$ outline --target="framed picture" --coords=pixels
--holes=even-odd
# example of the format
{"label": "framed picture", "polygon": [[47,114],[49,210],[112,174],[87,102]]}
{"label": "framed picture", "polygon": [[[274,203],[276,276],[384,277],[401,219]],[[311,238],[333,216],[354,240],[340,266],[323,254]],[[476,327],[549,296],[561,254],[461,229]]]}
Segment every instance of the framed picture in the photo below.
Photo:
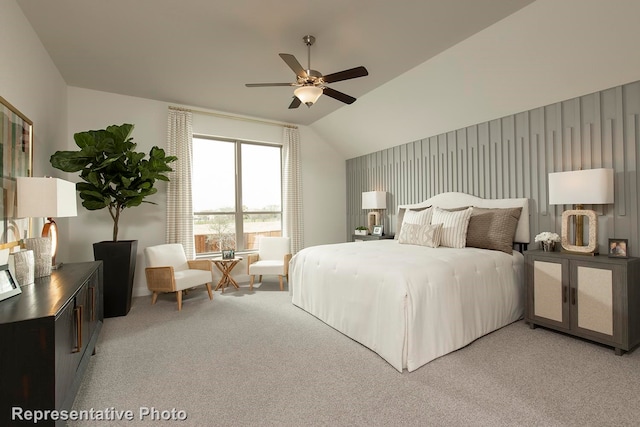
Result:
{"label": "framed picture", "polygon": [[22,292],[20,287],[18,283],[15,279],[11,272],[8,268],[8,265],[2,265],[0,268],[0,301],[11,297],[19,294]]}
{"label": "framed picture", "polygon": [[234,259],[235,255],[235,254],[233,250],[223,250],[222,253],[222,259],[226,259],[225,260],[229,259]]}
{"label": "framed picture", "polygon": [[608,252],[608,257],[623,258],[628,258],[628,239],[609,239]]}
{"label": "framed picture", "polygon": [[372,234],[372,235],[377,236],[382,236],[383,234],[383,226],[381,225],[376,225],[373,227]]}
{"label": "framed picture", "polygon": [[0,144],[3,154],[0,164],[1,194],[0,201],[0,245],[10,244],[30,236],[29,229],[30,222],[28,218],[16,218],[17,199],[16,188],[16,178],[32,176],[32,167],[33,123],[2,97],[0,97]]}

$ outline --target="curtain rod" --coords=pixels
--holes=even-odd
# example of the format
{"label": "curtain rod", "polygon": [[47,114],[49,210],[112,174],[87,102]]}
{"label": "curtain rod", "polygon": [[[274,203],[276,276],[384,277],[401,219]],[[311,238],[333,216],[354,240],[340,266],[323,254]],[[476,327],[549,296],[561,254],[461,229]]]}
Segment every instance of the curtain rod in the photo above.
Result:
{"label": "curtain rod", "polygon": [[263,120],[249,118],[218,113],[194,109],[169,106],[168,108],[171,110],[182,111],[186,111],[191,112],[197,114],[208,115],[223,118],[250,122],[263,124],[275,126],[280,126],[294,129],[298,129],[298,126],[278,122],[274,122]]}

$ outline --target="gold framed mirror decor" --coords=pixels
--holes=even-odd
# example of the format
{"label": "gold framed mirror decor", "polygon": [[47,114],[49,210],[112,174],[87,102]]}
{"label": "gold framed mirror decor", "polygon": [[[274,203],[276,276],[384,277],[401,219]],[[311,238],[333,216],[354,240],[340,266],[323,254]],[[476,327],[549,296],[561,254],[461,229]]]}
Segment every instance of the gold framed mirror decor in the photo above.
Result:
{"label": "gold framed mirror decor", "polygon": [[0,97],[0,148],[2,152],[2,159],[0,163],[0,176],[2,181],[0,203],[0,248],[16,246],[21,240],[30,236],[30,218],[16,218],[17,206],[16,178],[32,176],[33,154],[33,122],[2,97]]}

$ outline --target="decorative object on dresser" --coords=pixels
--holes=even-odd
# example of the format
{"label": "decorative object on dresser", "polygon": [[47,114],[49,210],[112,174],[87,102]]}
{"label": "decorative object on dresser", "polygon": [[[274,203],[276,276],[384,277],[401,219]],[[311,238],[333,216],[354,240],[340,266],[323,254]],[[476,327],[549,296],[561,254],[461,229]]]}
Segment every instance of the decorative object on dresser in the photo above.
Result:
{"label": "decorative object on dresser", "polygon": [[113,240],[94,243],[94,259],[104,261],[105,281],[104,309],[106,317],[124,316],[130,311],[137,250],[137,240],[118,240],[118,228],[120,216],[124,209],[138,206],[142,203],[154,203],[145,199],[157,192],[155,185],[157,180],[168,181],[167,173],[173,170],[168,164],[176,160],[176,156],[166,156],[164,150],[155,146],[151,148],[147,160],[145,153],[134,151],[137,144],[132,141],[131,134],[134,128],[133,124],[111,125],[105,129],[81,132],[74,134],[74,140],[80,149],[76,151],[58,151],[51,156],[50,161],[54,167],[68,173],[79,172],[83,181],[76,185],[84,207],[89,210],[98,210],[107,208],[113,221]]}
{"label": "decorative object on dresser", "polygon": [[542,232],[535,236],[535,242],[539,242],[543,251],[548,252],[554,252],[556,244],[561,241],[560,237],[557,233],[549,232]]}
{"label": "decorative object on dresser", "polygon": [[9,269],[11,270],[20,286],[26,286],[34,283],[35,277],[35,265],[34,250],[20,250],[10,254],[9,259]]}
{"label": "decorative object on dresser", "polygon": [[368,233],[368,228],[364,226],[359,226],[354,230],[354,234],[357,235],[362,236],[366,236]]}
{"label": "decorative object on dresser", "polygon": [[608,246],[608,256],[616,258],[628,258],[629,256],[628,243],[628,239],[609,239]]}
{"label": "decorative object on dresser", "polygon": [[374,236],[382,236],[383,234],[383,226],[381,225],[375,225],[373,228],[372,233],[370,233]]}
{"label": "decorative object on dresser", "polygon": [[41,237],[50,237],[50,262],[53,268],[59,268],[61,264],[56,262],[56,255],[58,251],[58,226],[53,217],[73,217],[77,216],[75,183],[52,177],[19,177],[17,181],[17,217],[39,218],[43,217],[47,218],[41,233]]}
{"label": "decorative object on dresser", "polygon": [[[0,265],[0,301],[7,299],[20,294],[22,292],[21,287],[9,269],[7,265]],[[7,345],[4,342],[3,345]]]}
{"label": "decorative object on dresser", "polygon": [[34,271],[34,278],[44,277],[50,275],[53,267],[52,262],[51,249],[52,243],[50,237],[39,237],[35,238],[31,238],[25,239],[25,248],[33,251],[35,260]]}
{"label": "decorative object on dresser", "polygon": [[[64,268],[54,271],[51,275],[36,279],[34,284],[22,287],[22,294],[17,298],[13,298],[0,302],[0,341],[3,349],[0,353],[0,364],[3,368],[0,392],[1,425],[10,425],[8,419],[12,407],[34,410],[67,410],[71,408],[91,356],[94,352],[103,321],[102,290],[102,262],[87,262],[83,263],[66,263]],[[41,421],[43,425],[53,425],[53,421]]]}
{"label": "decorative object on dresser", "polygon": [[375,225],[381,224],[380,217],[380,213],[376,210],[382,209],[386,209],[386,191],[370,191],[368,192],[362,192],[362,209],[368,209],[373,210],[368,213],[368,228],[369,232],[372,232]]}
{"label": "decorative object on dresser", "polygon": [[525,256],[525,282],[527,287],[525,318],[530,327],[541,326],[556,330],[613,347],[617,355],[630,350],[640,343],[640,258],[615,259],[602,254],[587,258],[579,254],[560,252],[526,251]]}
{"label": "decorative object on dresser", "polygon": [[[598,223],[596,211],[584,209],[584,204],[611,204],[614,200],[614,184],[613,169],[600,168],[594,169],[550,173],[548,177],[549,181],[549,204],[556,205],[575,204],[575,210],[565,210],[562,215],[561,245],[567,251],[581,254],[592,255],[599,253],[597,240],[598,232]],[[588,217],[588,244],[584,246],[584,217]],[[569,222],[572,217],[574,218],[574,244],[571,244]]]}

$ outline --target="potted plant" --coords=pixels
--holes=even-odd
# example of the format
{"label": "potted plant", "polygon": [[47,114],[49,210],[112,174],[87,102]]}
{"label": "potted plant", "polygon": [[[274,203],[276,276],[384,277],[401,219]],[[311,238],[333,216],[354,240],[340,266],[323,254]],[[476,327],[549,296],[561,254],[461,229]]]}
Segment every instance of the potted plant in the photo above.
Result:
{"label": "potted plant", "polygon": [[154,186],[157,180],[170,181],[166,174],[172,170],[168,164],[178,159],[174,156],[166,156],[164,150],[155,146],[151,150],[147,159],[145,153],[135,152],[136,144],[132,140],[131,134],[134,128],[132,124],[110,125],[106,129],[81,132],[74,134],[75,143],[80,149],[76,151],[58,151],[51,156],[50,161],[52,166],[65,172],[80,172],[80,178],[84,181],[76,184],[83,206],[89,210],[98,210],[107,208],[113,221],[112,241],[105,241],[93,244],[95,260],[102,260],[104,267],[104,316],[109,317],[126,315],[130,310],[137,249],[137,240],[118,241],[118,228],[120,216],[124,209],[138,206],[144,203],[154,203],[144,199],[158,191]]}
{"label": "potted plant", "polygon": [[368,233],[368,228],[365,226],[359,226],[355,228],[355,234],[358,235],[367,235]]}

